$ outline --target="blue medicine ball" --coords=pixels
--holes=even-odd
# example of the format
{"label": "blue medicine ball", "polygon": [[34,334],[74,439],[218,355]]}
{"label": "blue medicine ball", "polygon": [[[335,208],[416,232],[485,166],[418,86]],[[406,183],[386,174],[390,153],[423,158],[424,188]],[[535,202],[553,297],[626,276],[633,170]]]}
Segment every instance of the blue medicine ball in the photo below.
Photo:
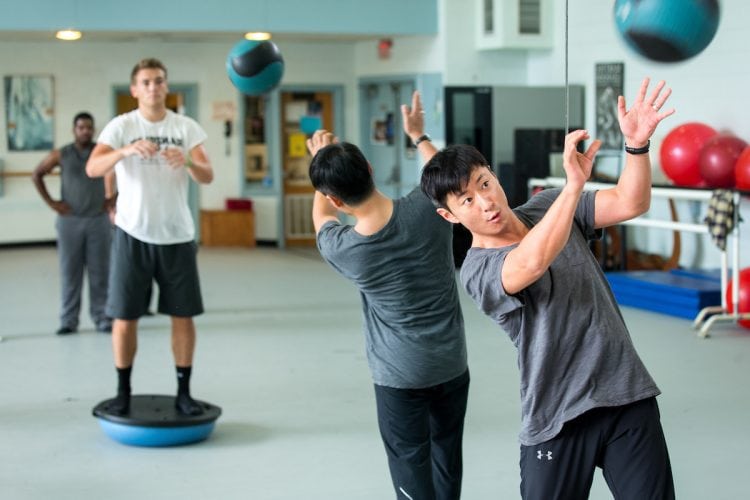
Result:
{"label": "blue medicine ball", "polygon": [[706,48],[713,39],[719,25],[719,0],[615,0],[614,14],[617,30],[629,46],[642,56],[657,62],[677,62],[686,60],[698,54]]}
{"label": "blue medicine ball", "polygon": [[270,91],[278,85],[281,80],[284,70],[284,62],[278,47],[270,41],[260,41],[242,40],[231,49],[227,57],[226,64],[227,72],[231,81],[240,92],[250,95],[260,95]]}

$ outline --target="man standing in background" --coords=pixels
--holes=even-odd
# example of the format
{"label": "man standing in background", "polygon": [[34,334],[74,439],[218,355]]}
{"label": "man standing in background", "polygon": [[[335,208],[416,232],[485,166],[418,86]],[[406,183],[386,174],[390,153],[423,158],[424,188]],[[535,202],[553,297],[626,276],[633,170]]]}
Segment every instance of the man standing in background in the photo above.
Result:
{"label": "man standing in background", "polygon": [[[74,333],[78,331],[84,268],[88,271],[90,315],[97,331],[107,333],[111,332],[111,320],[105,313],[107,295],[111,226],[107,214],[112,200],[105,199],[103,179],[91,179],[86,175],[85,166],[93,149],[94,119],[89,113],[81,112],[74,117],[73,124],[74,142],[51,152],[35,169],[32,179],[41,197],[58,215],[56,222],[58,257],[60,265],[62,299],[61,303],[60,326],[56,333],[62,335]],[[61,194],[59,200],[52,200],[43,178],[59,166],[61,171]]]}

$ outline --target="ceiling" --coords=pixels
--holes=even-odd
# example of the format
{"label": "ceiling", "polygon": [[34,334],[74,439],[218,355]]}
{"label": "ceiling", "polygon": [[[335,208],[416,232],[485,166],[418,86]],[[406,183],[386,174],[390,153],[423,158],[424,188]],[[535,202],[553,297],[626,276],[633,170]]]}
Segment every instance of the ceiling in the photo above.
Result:
{"label": "ceiling", "polygon": [[[93,42],[154,42],[177,43],[212,43],[233,42],[243,37],[244,33],[230,32],[208,32],[146,31],[142,32],[122,31],[85,31],[81,40],[72,43]],[[329,41],[342,42],[349,42],[375,40],[384,37],[371,34],[355,35],[329,34],[273,33],[273,41],[280,42]],[[41,31],[0,31],[0,41],[7,42],[42,42],[57,41],[53,32]]]}

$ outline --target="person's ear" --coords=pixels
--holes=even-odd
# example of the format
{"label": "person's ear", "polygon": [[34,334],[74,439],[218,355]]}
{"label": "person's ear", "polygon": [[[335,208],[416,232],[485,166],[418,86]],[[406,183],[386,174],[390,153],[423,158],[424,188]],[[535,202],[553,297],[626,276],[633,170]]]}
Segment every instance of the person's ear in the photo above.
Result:
{"label": "person's ear", "polygon": [[444,208],[437,208],[437,213],[441,216],[446,220],[450,222],[455,224],[459,223],[459,220],[448,210]]}
{"label": "person's ear", "polygon": [[338,210],[342,209],[341,208],[344,204],[342,200],[334,196],[330,195],[326,195],[326,197],[333,206]]}

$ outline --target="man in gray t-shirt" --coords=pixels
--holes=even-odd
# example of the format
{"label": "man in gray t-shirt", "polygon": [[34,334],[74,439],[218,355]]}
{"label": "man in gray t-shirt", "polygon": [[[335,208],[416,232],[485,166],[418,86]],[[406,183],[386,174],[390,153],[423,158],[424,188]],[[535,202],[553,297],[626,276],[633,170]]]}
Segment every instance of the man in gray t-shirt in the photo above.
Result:
{"label": "man in gray t-shirt", "polygon": [[661,81],[647,97],[648,83],[645,79],[632,109],[626,110],[624,98],[618,100],[620,127],[626,142],[626,165],[615,188],[591,192],[583,192],[601,141],[594,141],[583,154],[576,147],[590,136],[583,129],[567,134],[563,156],[567,183],[562,189],[544,191],[512,211],[498,180],[480,153],[470,146],[452,146],[436,154],[424,169],[421,184],[444,218],[469,228],[474,240],[461,269],[462,283],[479,308],[507,332],[518,351],[521,388],[521,492],[523,499],[587,499],[595,467],[602,467],[605,479],[618,499],[675,498],[668,453],[655,398],[660,392],[636,352],[613,295],[587,244],[599,229],[637,216],[648,210],[651,190],[651,168],[648,156],[649,140],[660,121],[675,111],[659,111],[671,93]]}
{"label": "man in gray t-shirt", "polygon": [[[356,285],[361,295],[367,357],[374,382],[379,426],[388,457],[392,481],[397,498],[456,499],[460,497],[462,470],[461,445],[469,382],[464,327],[455,277],[452,249],[452,225],[437,215],[430,201],[418,188],[403,198],[392,200],[375,189],[369,164],[357,147],[347,143],[337,143],[331,133],[320,130],[307,144],[314,157],[310,167],[310,178],[316,190],[313,212],[318,247],[325,260],[337,271]],[[403,110],[405,129],[412,136],[424,158],[429,159],[436,150],[422,132],[423,122],[419,99],[416,93],[411,107]],[[342,224],[337,215],[340,211],[357,219],[354,225]]]}

